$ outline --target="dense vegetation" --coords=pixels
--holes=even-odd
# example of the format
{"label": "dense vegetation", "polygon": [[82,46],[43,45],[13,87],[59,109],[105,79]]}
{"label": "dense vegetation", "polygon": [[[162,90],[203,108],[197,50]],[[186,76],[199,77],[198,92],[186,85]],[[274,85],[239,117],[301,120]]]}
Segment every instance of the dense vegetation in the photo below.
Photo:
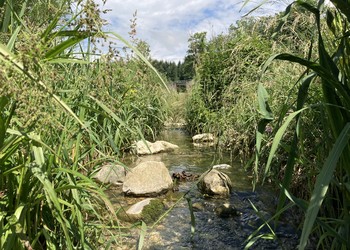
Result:
{"label": "dense vegetation", "polygon": [[[203,132],[212,132],[218,136],[222,145],[236,151],[248,170],[252,171],[255,185],[271,181],[281,190],[275,217],[270,220],[278,220],[283,211],[297,206],[304,217],[294,221],[301,224],[302,230],[300,249],[304,249],[309,243],[325,249],[345,249],[349,247],[349,206],[350,202],[349,175],[349,135],[349,73],[349,27],[350,21],[349,2],[345,0],[332,0],[336,7],[328,8],[323,5],[323,1],[297,1],[288,6],[285,12],[272,17],[246,18],[231,26],[228,33],[219,35],[208,40],[205,35],[199,33],[194,44],[197,49],[195,64],[196,72],[195,81],[187,107],[187,121],[189,130],[194,133]],[[271,234],[259,234],[259,230],[249,238],[247,246],[251,246],[258,238],[277,239],[271,224]],[[308,242],[310,234],[316,239],[313,243]]]}
{"label": "dense vegetation", "polygon": [[[94,1],[42,0],[29,1],[18,0],[16,1],[0,1],[0,249],[89,249],[106,248],[120,244],[123,227],[116,218],[116,212],[106,197],[100,186],[93,181],[92,177],[104,163],[117,162],[124,152],[128,151],[133,141],[145,137],[152,137],[161,129],[165,115],[164,102],[161,97],[165,88],[157,73],[153,71],[151,65],[136,48],[139,44],[129,44],[116,34],[102,32],[104,21],[100,16],[101,11]],[[122,41],[133,50],[118,51],[116,42]],[[101,47],[102,42],[107,48]]]}
{"label": "dense vegetation", "polygon": [[[154,137],[161,128],[166,118],[163,83],[153,66],[171,81],[195,79],[186,108],[187,128],[192,132],[212,132],[218,136],[220,145],[235,151],[254,178],[254,185],[272,182],[280,186],[280,197],[275,217],[265,223],[275,220],[286,210],[296,207],[305,215],[299,221],[302,228],[300,248],[305,249],[309,238],[315,238],[319,248],[346,249],[349,245],[350,149],[348,141],[350,136],[349,39],[350,12],[348,0],[331,0],[337,8],[326,8],[321,1],[298,1],[290,5],[285,13],[267,17],[248,17],[231,26],[228,32],[208,39],[206,33],[197,33],[190,37],[188,53],[183,62],[178,63],[153,60],[147,61],[149,50],[147,44],[135,38],[135,23],[131,24],[131,45],[117,34],[103,32],[104,20],[100,18],[101,9],[91,0],[18,0],[14,1],[0,1],[0,249],[95,249],[120,244],[123,226],[116,217],[116,213],[101,188],[91,179],[101,166],[109,162],[117,162],[124,153],[129,151],[134,140]],[[276,239],[272,224],[270,234],[259,234],[258,229],[247,242],[248,247],[260,238]],[[118,51],[115,41],[122,42],[132,50]],[[181,113],[179,105],[173,114]]]}

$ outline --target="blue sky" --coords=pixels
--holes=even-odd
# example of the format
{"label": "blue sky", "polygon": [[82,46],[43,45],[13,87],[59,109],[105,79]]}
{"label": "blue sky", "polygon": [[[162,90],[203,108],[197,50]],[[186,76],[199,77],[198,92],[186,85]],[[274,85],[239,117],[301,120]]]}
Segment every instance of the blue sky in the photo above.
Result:
{"label": "blue sky", "polygon": [[[207,31],[208,38],[227,31],[228,27],[233,24],[238,20],[258,3],[253,1],[242,10],[243,1],[239,0],[146,0],[108,0],[103,7],[102,0],[99,0],[101,9],[112,9],[102,17],[108,21],[107,31],[113,31],[121,35],[126,39],[129,39],[130,21],[133,17],[133,13],[137,10],[137,38],[145,41],[151,46],[151,58],[158,59],[178,62],[177,61],[182,60],[186,53],[188,44],[187,42],[190,35],[198,32]],[[282,10],[287,5],[286,0],[281,0],[279,5],[269,4],[264,7],[260,14],[273,14],[278,10]]]}

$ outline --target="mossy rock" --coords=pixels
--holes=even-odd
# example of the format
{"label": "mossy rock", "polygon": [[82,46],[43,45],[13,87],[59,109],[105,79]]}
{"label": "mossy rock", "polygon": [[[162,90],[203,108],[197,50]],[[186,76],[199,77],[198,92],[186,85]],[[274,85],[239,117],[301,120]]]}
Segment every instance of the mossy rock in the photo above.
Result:
{"label": "mossy rock", "polygon": [[143,210],[141,215],[141,219],[147,224],[154,222],[158,219],[163,212],[164,208],[164,206],[162,202],[158,199],[152,199],[149,204],[145,206]]}
{"label": "mossy rock", "polygon": [[[153,222],[157,220],[162,213],[164,209],[164,206],[161,200],[152,198],[147,199],[139,202],[128,208],[122,208],[119,210],[117,215],[120,220],[127,222],[134,223],[138,221],[142,220],[148,224]],[[145,203],[149,203],[147,204],[145,206]]]}

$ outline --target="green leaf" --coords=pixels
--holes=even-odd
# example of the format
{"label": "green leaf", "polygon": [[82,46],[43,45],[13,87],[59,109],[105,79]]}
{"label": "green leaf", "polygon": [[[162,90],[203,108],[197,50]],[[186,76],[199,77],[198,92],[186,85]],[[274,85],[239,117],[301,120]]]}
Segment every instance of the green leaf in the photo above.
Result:
{"label": "green leaf", "polygon": [[140,236],[138,242],[137,248],[138,250],[142,250],[144,242],[144,240],[147,230],[147,226],[145,222],[143,220],[141,223],[141,229]]}
{"label": "green leaf", "polygon": [[279,128],[274,138],[271,148],[267,163],[265,169],[264,179],[263,181],[264,183],[265,178],[269,172],[271,163],[274,156],[277,150],[279,144],[284,134],[290,123],[296,116],[307,108],[303,108],[290,114],[287,118],[283,125]]}
{"label": "green leaf", "polygon": [[[317,75],[323,79],[326,79],[325,83],[328,87],[333,88],[334,88],[338,91],[340,96],[343,97],[343,98],[345,102],[345,106],[350,107],[350,101],[348,89],[344,88],[346,87],[340,83],[337,78],[332,72],[336,66],[332,62],[329,66],[333,69],[331,70],[330,70],[323,65],[321,65],[315,62],[309,61],[299,57],[290,54],[285,53],[279,54],[273,56],[268,59],[264,66],[265,71],[271,61],[275,59],[288,61],[291,62],[295,62],[308,68],[313,70]],[[332,61],[329,57],[326,61]]]}
{"label": "green leaf", "polygon": [[345,147],[349,145],[350,131],[350,123],[348,122],[341,132],[327,158],[321,170],[321,171],[317,177],[316,181],[307,210],[305,217],[305,221],[303,227],[302,234],[300,240],[299,249],[305,249],[307,242],[309,236],[312,230],[314,223],[319,211],[325,196],[328,190],[328,187],[333,177],[333,174],[337,165],[339,159]]}
{"label": "green leaf", "polygon": [[[296,120],[297,126],[294,132],[293,140],[288,154],[287,167],[286,165],[283,181],[283,187],[288,190],[293,177],[294,169],[295,159],[297,155],[298,147],[298,143],[299,125],[298,127],[300,115],[299,113],[296,117]],[[301,85],[298,90],[297,107],[298,110],[302,108],[303,108],[304,105],[308,95],[309,85],[310,87],[311,81],[317,76],[313,73],[312,73],[301,80]],[[278,211],[283,207],[285,203],[286,197],[284,192],[281,192],[279,198],[279,202],[277,207],[277,211]],[[278,220],[278,216],[276,219]]]}
{"label": "green leaf", "polygon": [[186,199],[188,203],[190,213],[191,217],[191,235],[192,239],[195,233],[195,229],[196,225],[194,213],[193,209],[192,202],[191,198],[186,197]]}
{"label": "green leaf", "polygon": [[348,21],[349,23],[350,21],[350,12],[349,1],[345,0],[330,0],[334,5],[338,9],[345,15]]}
{"label": "green leaf", "polygon": [[89,64],[89,62],[88,61],[74,58],[53,58],[55,59],[51,59],[47,62],[49,63],[56,64]]}
{"label": "green leaf", "polygon": [[116,121],[122,126],[126,128],[128,130],[133,133],[133,131],[128,127],[124,121],[120,118],[108,107],[103,103],[97,99],[92,96],[88,96],[97,103],[110,117]]}
{"label": "green leaf", "polygon": [[258,98],[259,108],[259,112],[262,116],[263,119],[269,120],[273,120],[273,116],[270,108],[267,101],[268,101],[269,96],[266,90],[261,83],[259,83],[258,88]]}
{"label": "green leaf", "polygon": [[7,97],[5,96],[0,96],[0,149],[2,148],[5,138],[5,134],[7,129],[6,120],[4,116],[3,115],[4,110],[5,112],[5,108],[9,101]]}
{"label": "green leaf", "polygon": [[[33,144],[33,150],[35,161],[38,166],[43,166],[45,162],[45,159],[42,147],[40,146],[36,146],[38,145]],[[36,135],[33,136],[38,138],[35,138],[40,141],[40,137]]]}
{"label": "green leaf", "polygon": [[33,165],[30,168],[30,169],[34,176],[42,183],[45,193],[47,200],[49,203],[50,207],[53,211],[54,214],[57,214],[56,218],[57,220],[60,224],[64,234],[68,249],[73,249],[73,245],[70,237],[68,228],[71,228],[70,222],[66,219],[61,208],[61,206],[55,190],[53,185],[49,180],[46,175],[39,166]]}
{"label": "green leaf", "polygon": [[50,60],[61,54],[65,50],[74,46],[88,37],[92,35],[88,33],[77,33],[77,35],[68,39],[67,40],[60,43],[56,46],[51,49],[45,54],[45,58],[46,60]]}
{"label": "green leaf", "polygon": [[20,31],[22,26],[18,26],[13,33],[10,38],[7,44],[7,48],[11,51],[13,50],[15,42],[17,38],[18,34]]}

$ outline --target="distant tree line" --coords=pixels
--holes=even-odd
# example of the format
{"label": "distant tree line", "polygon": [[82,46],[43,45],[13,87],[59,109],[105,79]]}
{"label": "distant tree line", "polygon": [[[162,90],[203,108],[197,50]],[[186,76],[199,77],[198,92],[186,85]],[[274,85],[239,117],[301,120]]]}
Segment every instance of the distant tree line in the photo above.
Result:
{"label": "distant tree line", "polygon": [[159,60],[153,59],[151,61],[153,66],[170,81],[187,80],[193,79],[194,75],[194,62],[190,56],[186,56],[183,62],[179,61],[178,63],[170,61]]}

